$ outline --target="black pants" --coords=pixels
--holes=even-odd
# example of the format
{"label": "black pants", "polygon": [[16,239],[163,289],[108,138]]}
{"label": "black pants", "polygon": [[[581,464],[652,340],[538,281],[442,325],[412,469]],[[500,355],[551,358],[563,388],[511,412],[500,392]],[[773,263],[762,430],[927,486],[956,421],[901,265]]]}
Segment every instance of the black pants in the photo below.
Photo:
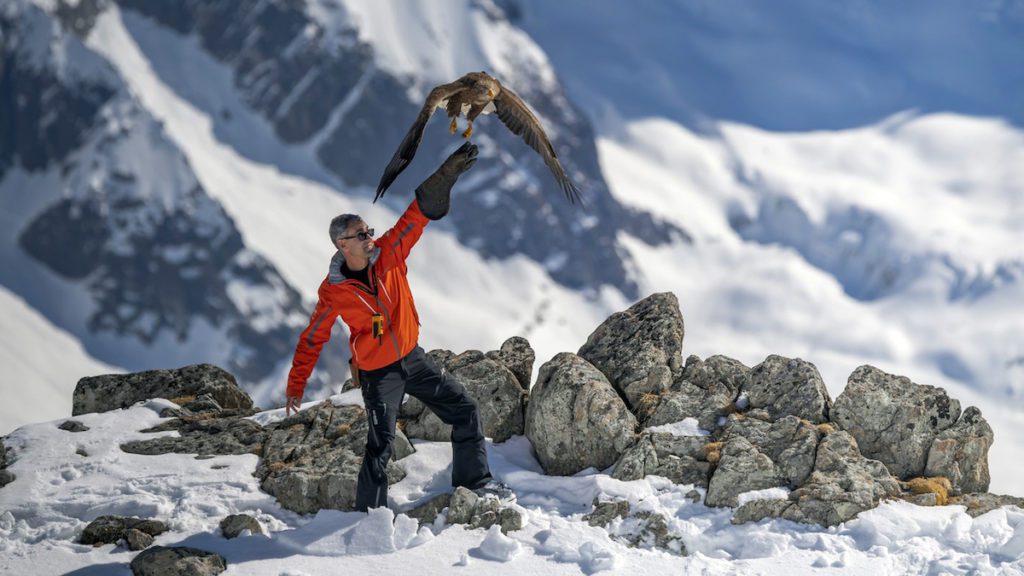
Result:
{"label": "black pants", "polygon": [[392,457],[396,423],[403,395],[407,393],[419,400],[445,423],[453,426],[451,437],[453,453],[452,486],[474,487],[487,482],[491,477],[486,457],[486,448],[476,401],[470,397],[461,383],[438,365],[420,346],[416,346],[408,355],[396,362],[381,369],[360,372],[363,399],[369,423],[367,443],[357,485],[356,510],[365,511],[369,508],[387,506],[387,464]]}

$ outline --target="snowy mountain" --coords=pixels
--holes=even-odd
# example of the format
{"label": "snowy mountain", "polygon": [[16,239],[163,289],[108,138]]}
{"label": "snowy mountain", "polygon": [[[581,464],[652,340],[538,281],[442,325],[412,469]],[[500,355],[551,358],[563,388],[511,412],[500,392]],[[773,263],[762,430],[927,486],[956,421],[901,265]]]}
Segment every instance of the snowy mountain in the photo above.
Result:
{"label": "snowy mountain", "polygon": [[[3,411],[0,432],[67,412],[34,390],[71,390],[77,377],[112,369],[137,370],[212,361],[234,372],[264,407],[279,403],[294,341],[305,322],[332,251],[324,233],[331,215],[357,211],[379,230],[389,226],[412,196],[409,192],[456,143],[442,118],[431,122],[416,160],[380,205],[369,204],[377,179],[430,88],[476,68],[491,71],[536,109],[571,177],[584,189],[591,208],[583,212],[565,202],[542,162],[491,116],[475,128],[483,159],[456,189],[452,214],[424,236],[409,267],[427,348],[494,349],[510,335],[528,336],[542,362],[562,350],[576,350],[603,317],[654,291],[676,292],[688,321],[685,354],[727,354],[753,366],[771,352],[803,357],[819,366],[834,396],[857,365],[868,363],[936,385],[981,408],[995,430],[992,490],[1020,494],[1024,390],[1024,137],[1020,104],[1007,96],[1022,89],[1022,3],[853,3],[839,8],[794,0],[769,9],[755,2],[605,5],[529,2],[178,2],[13,0],[0,7],[0,206],[0,285],[4,289],[5,353],[23,362],[0,381],[5,399],[24,393],[29,405]],[[338,389],[347,375],[344,333],[339,326],[321,361],[309,398]],[[53,333],[81,343],[81,351],[54,350]],[[54,370],[57,359],[82,371]]]}

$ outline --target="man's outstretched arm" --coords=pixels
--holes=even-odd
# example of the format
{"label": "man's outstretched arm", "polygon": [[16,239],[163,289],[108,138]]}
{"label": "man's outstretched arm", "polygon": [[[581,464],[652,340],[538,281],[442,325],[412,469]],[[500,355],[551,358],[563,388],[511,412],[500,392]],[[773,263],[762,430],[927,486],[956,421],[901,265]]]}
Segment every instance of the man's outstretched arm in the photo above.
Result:
{"label": "man's outstretched arm", "polygon": [[294,353],[292,367],[289,374],[286,393],[286,416],[298,410],[306,383],[318,359],[324,344],[329,340],[331,329],[338,315],[338,311],[334,310],[320,298],[307,327],[301,334]]}
{"label": "man's outstretched arm", "polygon": [[445,216],[449,211],[451,190],[460,175],[470,169],[477,159],[478,148],[470,142],[466,142],[445,160],[441,167],[416,188],[416,198],[402,215],[396,225],[383,234],[377,243],[381,250],[379,269],[384,270],[398,263],[404,262],[412,248],[422,234],[423,229],[429,220],[437,220]]}

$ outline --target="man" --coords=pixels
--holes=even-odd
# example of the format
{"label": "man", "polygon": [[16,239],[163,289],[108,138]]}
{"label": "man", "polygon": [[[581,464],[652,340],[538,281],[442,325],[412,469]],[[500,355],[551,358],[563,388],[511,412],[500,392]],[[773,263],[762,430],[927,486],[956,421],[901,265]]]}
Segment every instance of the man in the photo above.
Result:
{"label": "man", "polygon": [[453,428],[451,436],[453,451],[452,485],[501,494],[508,489],[492,480],[487,461],[485,444],[477,404],[454,377],[442,369],[418,346],[419,319],[406,277],[406,259],[429,221],[439,219],[448,213],[451,189],[458,177],[475,163],[478,151],[476,146],[467,141],[416,189],[416,197],[393,228],[374,241],[374,232],[358,215],[344,214],[333,219],[329,230],[332,242],[338,250],[332,259],[328,275],[318,290],[318,302],[308,325],[299,338],[288,380],[286,415],[298,410],[307,380],[339,314],[349,329],[353,380],[360,383],[369,426],[367,443],[357,485],[356,510],[387,506],[386,466],[392,455],[397,415],[405,392],[417,398]]}

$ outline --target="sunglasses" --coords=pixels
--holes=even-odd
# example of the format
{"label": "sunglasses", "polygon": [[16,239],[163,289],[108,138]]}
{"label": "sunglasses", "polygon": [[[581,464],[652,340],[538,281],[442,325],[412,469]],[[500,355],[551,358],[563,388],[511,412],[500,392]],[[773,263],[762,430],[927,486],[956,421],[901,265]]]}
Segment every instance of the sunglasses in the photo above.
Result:
{"label": "sunglasses", "polygon": [[375,232],[373,228],[370,228],[364,231],[360,231],[353,235],[349,236],[343,236],[337,239],[341,240],[356,238],[361,241],[364,241],[372,238]]}

